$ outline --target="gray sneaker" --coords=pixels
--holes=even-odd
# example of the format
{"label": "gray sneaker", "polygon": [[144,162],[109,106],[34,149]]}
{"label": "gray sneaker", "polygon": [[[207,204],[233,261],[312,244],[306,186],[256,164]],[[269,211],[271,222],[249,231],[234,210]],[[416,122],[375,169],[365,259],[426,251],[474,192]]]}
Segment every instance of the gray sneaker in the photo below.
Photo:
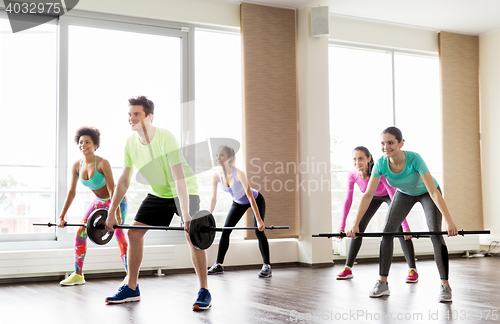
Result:
{"label": "gray sneaker", "polygon": [[448,283],[442,283],[441,286],[440,291],[439,298],[438,298],[440,302],[448,302],[452,301],[452,294],[451,292],[452,290]]}
{"label": "gray sneaker", "polygon": [[370,293],[369,294],[370,297],[380,297],[384,295],[389,295],[390,293],[388,286],[388,283],[383,282],[382,280],[378,279],[374,287]]}
{"label": "gray sneaker", "polygon": [[221,274],[225,273],[224,272],[224,269],[222,265],[222,264],[215,263],[208,271],[208,275]]}
{"label": "gray sneaker", "polygon": [[263,264],[262,268],[259,273],[258,276],[261,277],[271,277],[272,275],[272,273],[271,266],[267,264]]}

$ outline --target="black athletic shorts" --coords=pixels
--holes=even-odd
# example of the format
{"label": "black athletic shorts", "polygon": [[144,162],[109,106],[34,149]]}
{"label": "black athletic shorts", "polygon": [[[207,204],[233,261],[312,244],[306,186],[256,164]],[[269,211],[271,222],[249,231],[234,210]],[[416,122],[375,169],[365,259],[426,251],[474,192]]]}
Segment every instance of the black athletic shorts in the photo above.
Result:
{"label": "black athletic shorts", "polygon": [[[148,193],[147,197],[142,202],[134,219],[138,222],[153,226],[169,226],[174,214],[181,216],[181,223],[183,223],[182,216],[180,209],[178,198],[161,198]],[[189,211],[191,216],[200,209],[200,199],[198,195],[189,195]]]}

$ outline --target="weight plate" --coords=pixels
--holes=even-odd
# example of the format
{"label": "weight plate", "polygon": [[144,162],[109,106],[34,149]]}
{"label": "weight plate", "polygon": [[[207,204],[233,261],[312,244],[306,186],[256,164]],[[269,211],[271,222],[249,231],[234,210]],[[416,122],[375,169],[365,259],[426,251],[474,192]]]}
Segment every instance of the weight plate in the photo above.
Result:
{"label": "weight plate", "polygon": [[105,209],[97,209],[88,217],[87,224],[87,234],[91,241],[98,245],[104,245],[108,243],[112,239],[114,232],[110,231],[107,231],[104,227],[108,215],[108,211]]}
{"label": "weight plate", "polygon": [[194,247],[198,249],[204,250],[211,246],[215,238],[215,231],[208,229],[216,226],[215,220],[213,216],[209,211],[205,210],[200,210],[194,214],[191,220],[190,225],[189,233],[191,241]]}

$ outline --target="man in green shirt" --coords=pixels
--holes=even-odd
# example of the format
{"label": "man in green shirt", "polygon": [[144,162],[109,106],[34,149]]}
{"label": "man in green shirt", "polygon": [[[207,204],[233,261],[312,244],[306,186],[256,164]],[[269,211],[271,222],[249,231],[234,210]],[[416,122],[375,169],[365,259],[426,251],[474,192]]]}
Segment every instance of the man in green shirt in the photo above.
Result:
{"label": "man in green shirt", "polygon": [[[190,245],[192,261],[199,280],[200,286],[197,299],[192,309],[208,309],[211,305],[211,298],[207,284],[207,267],[205,251],[194,248],[189,237],[189,228],[192,214],[199,210],[200,200],[198,194],[198,188],[194,174],[185,159],[175,137],[167,130],[152,126],[154,111],[154,103],[144,96],[129,99],[129,123],[134,133],[128,138],[125,149],[124,168],[116,187],[109,210],[109,215],[113,215],[129,186],[134,166],[139,170],[139,176],[150,184],[152,191],[143,201],[132,224],[138,226],[150,225],[155,226],[169,226],[175,212],[182,217],[187,241]],[[140,300],[139,286],[137,282],[143,255],[143,238],[148,230],[129,229],[128,234],[129,239],[128,266],[129,271],[127,284],[123,285],[114,296],[106,298],[106,303],[122,303]],[[108,217],[106,224],[106,229],[113,230],[113,226],[117,225],[115,217]]]}

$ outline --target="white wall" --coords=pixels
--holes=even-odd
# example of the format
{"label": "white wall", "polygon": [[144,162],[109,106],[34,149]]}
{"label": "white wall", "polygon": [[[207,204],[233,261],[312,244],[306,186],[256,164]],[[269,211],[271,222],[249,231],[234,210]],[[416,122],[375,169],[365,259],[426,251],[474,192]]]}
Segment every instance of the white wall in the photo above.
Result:
{"label": "white wall", "polygon": [[492,240],[500,240],[500,223],[498,216],[498,209],[497,198],[500,194],[500,177],[498,170],[500,163],[500,152],[498,139],[500,138],[500,127],[499,129],[500,118],[500,31],[480,36],[479,41],[480,51],[480,119],[481,141],[482,179],[483,202],[484,224],[485,228],[491,230],[493,234],[481,238],[482,244],[490,244]]}
{"label": "white wall", "polygon": [[239,19],[240,15],[239,2],[230,2],[210,0],[145,0],[141,1],[133,0],[81,0],[75,8],[79,10],[128,16],[135,17],[202,24],[232,27],[240,27]]}
{"label": "white wall", "polygon": [[[299,163],[305,162],[313,171],[299,174],[299,183],[304,183],[307,190],[302,190],[299,194],[299,220],[300,228],[299,251],[299,261],[310,264],[332,262],[332,244],[330,240],[323,238],[312,238],[311,235],[317,233],[328,232],[332,230],[330,176],[329,105],[328,64],[328,38],[317,39],[311,36],[310,29],[310,7],[299,9],[297,13],[297,19],[298,55],[297,55],[299,117]],[[322,163],[327,165],[326,172],[316,169],[317,165]]]}
{"label": "white wall", "polygon": [[433,30],[380,22],[358,19],[336,16],[330,16],[330,39],[335,40],[353,43],[369,45],[381,46],[398,49],[402,49],[427,52],[438,52],[438,39],[437,30]]}

